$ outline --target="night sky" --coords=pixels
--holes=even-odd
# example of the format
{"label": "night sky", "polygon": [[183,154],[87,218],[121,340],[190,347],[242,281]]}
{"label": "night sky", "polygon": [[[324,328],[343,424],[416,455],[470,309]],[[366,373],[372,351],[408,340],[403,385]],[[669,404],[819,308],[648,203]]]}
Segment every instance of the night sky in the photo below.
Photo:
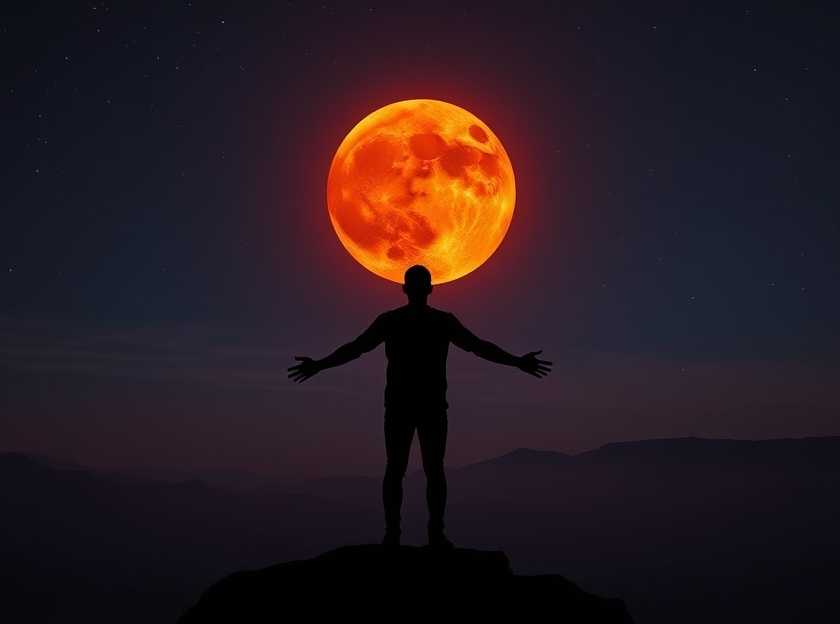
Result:
{"label": "night sky", "polygon": [[375,4],[284,2],[258,9],[198,2],[119,4],[62,2],[5,7],[2,17],[2,224],[0,234],[0,449],[33,452],[100,467],[252,472],[281,478],[378,473],[384,464],[382,398],[384,349],[297,386],[285,377],[294,355],[321,357],[361,332],[379,312],[403,304],[400,288],[365,271],[340,245],[326,214],[325,184],[332,153],[352,126],[375,108],[402,99],[431,98],[454,102],[481,117],[503,141],[516,171],[517,207],[506,240],[485,265],[461,280],[435,288],[430,304],[453,312],[474,332],[518,354],[541,348],[556,370],[542,380],[450,350],[450,465],[464,464],[524,446],[575,452],[613,441],[688,435],[748,438],[840,434],[840,345],[838,144],[838,17],[826,11],[731,4],[726,8],[624,5],[602,10],[517,2],[490,8],[446,3]]}

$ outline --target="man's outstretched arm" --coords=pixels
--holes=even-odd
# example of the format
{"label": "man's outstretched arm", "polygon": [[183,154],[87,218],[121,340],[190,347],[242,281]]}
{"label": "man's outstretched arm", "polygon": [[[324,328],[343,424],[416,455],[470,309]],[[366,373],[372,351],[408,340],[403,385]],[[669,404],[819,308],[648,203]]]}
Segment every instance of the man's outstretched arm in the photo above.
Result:
{"label": "man's outstretched arm", "polygon": [[452,332],[451,339],[454,344],[460,348],[474,353],[478,356],[495,363],[516,367],[525,372],[538,377],[543,377],[551,371],[552,362],[536,358],[542,350],[530,352],[522,356],[517,356],[510,353],[493,343],[479,338],[460,323],[455,316],[451,314]]}
{"label": "man's outstretched arm", "polygon": [[288,377],[294,381],[302,382],[323,370],[339,366],[355,359],[379,345],[384,339],[384,321],[381,315],[371,325],[367,330],[354,340],[339,347],[329,355],[319,360],[303,356],[296,356],[295,359],[301,363],[290,367]]}

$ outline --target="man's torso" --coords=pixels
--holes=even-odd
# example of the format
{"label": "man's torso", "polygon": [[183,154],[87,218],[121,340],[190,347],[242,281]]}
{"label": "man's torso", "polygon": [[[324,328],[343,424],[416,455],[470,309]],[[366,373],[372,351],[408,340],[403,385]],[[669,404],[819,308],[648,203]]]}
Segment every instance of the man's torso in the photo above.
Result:
{"label": "man's torso", "polygon": [[385,405],[390,408],[407,409],[412,408],[427,409],[448,407],[446,396],[447,385],[446,374],[446,363],[451,333],[450,314],[428,306],[416,307],[407,305],[386,313],[385,349],[388,361],[386,377]]}

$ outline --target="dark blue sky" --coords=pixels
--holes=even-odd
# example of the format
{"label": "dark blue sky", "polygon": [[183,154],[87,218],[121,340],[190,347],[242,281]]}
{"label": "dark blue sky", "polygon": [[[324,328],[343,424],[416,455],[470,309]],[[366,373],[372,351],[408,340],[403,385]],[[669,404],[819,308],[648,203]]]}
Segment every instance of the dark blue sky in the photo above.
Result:
{"label": "dark blue sky", "polygon": [[442,4],[279,3],[266,9],[183,1],[163,9],[94,3],[27,4],[0,17],[3,74],[2,157],[3,226],[0,230],[0,437],[6,450],[32,450],[101,465],[239,469],[282,475],[375,472],[381,467],[383,351],[295,387],[284,376],[293,354],[320,356],[361,331],[379,311],[402,304],[400,289],[367,273],[341,248],[327,217],[324,189],[330,158],[347,131],[366,114],[391,101],[421,97],[451,101],[479,115],[503,140],[517,173],[517,207],[507,239],[487,264],[466,278],[436,289],[431,304],[454,311],[474,332],[518,353],[540,348],[557,366],[542,382],[453,351],[450,357],[451,461],[457,464],[520,446],[577,450],[620,439],[682,435],[758,437],[840,433],[838,390],[840,223],[837,214],[838,17],[833,11],[732,5],[719,11],[651,4],[598,9],[523,3],[487,8]]}

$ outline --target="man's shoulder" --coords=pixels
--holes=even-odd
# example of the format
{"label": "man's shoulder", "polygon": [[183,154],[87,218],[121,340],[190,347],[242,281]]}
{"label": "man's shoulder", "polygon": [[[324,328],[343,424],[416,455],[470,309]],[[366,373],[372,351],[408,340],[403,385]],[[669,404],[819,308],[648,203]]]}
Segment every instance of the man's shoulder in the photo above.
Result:
{"label": "man's shoulder", "polygon": [[[382,313],[377,317],[377,321],[384,323],[415,323],[418,319],[416,311],[409,305],[406,305],[388,310]],[[426,305],[420,317],[438,323],[449,325],[458,322],[454,314],[450,312]]]}
{"label": "man's shoulder", "polygon": [[454,314],[448,311],[442,310],[431,306],[427,306],[431,314],[435,315],[441,318],[454,318]]}
{"label": "man's shoulder", "polygon": [[[404,304],[404,305],[384,311],[379,316],[396,316],[404,314],[416,313],[414,308],[409,304]],[[453,316],[450,312],[433,307],[427,304],[423,309],[426,314],[444,316]]]}
{"label": "man's shoulder", "polygon": [[396,307],[382,312],[376,317],[375,322],[380,325],[387,326],[391,325],[394,323],[398,323],[405,314],[404,314],[406,306]]}
{"label": "man's shoulder", "polygon": [[436,320],[436,324],[450,337],[460,332],[463,326],[454,313],[444,310],[435,310]]}
{"label": "man's shoulder", "polygon": [[400,307],[394,308],[384,311],[378,315],[377,319],[386,320],[392,319],[397,317],[401,315],[403,311],[406,306],[402,306]]}

